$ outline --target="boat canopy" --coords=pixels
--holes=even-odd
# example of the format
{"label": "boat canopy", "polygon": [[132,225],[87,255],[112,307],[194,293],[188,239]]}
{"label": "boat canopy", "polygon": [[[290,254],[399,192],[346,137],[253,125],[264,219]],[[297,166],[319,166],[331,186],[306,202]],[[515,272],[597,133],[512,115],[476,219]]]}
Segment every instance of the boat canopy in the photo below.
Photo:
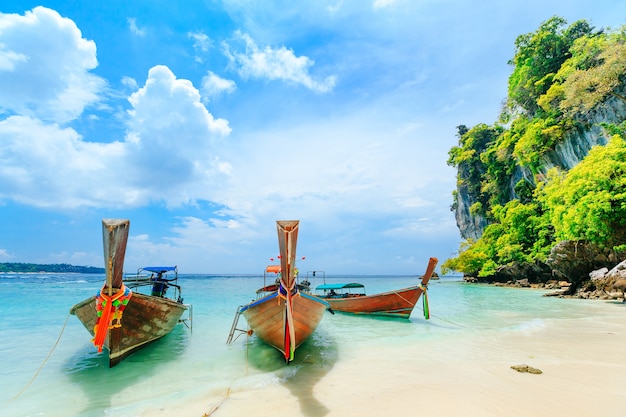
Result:
{"label": "boat canopy", "polygon": [[141,268],[141,270],[150,272],[159,273],[163,273],[171,271],[175,271],[177,270],[177,266],[148,266],[150,267],[145,267]]}
{"label": "boat canopy", "polygon": [[268,267],[267,265],[266,272],[269,273],[280,273],[281,271],[281,266],[279,265],[269,265]]}
{"label": "boat canopy", "polygon": [[316,287],[316,290],[337,290],[341,289],[360,288],[364,288],[364,285],[359,283],[335,283],[331,284],[323,284]]}

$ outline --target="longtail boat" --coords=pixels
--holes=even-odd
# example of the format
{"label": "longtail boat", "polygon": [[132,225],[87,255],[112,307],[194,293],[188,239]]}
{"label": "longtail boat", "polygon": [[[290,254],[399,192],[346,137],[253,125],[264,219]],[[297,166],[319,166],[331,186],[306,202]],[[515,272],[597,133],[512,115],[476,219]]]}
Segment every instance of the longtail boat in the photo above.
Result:
{"label": "longtail boat", "polygon": [[278,278],[278,283],[268,286],[264,285],[257,293],[258,298],[254,301],[238,308],[228,341],[231,342],[235,331],[239,315],[244,315],[250,330],[247,334],[253,334],[266,343],[274,347],[282,353],[287,363],[293,361],[296,350],[314,331],[323,317],[325,310],[329,308],[329,304],[325,301],[313,296],[307,292],[301,291],[297,282],[295,260],[296,262],[296,249],[299,225],[299,220],[291,221],[277,221],[277,228],[280,253],[280,274]]}
{"label": "longtail boat", "polygon": [[[129,230],[129,220],[121,219],[102,219],[105,269],[106,273],[104,285],[96,294],[70,308],[70,313],[76,316],[93,336],[93,342],[99,353],[106,347],[109,354],[109,366],[113,367],[129,355],[150,343],[170,333],[176,324],[187,319],[181,319],[184,313],[190,310],[190,305],[183,304],[180,287],[177,283],[177,267],[148,267],[140,269],[135,278],[124,278],[123,267]],[[168,296],[167,289],[173,289]]]}
{"label": "longtail boat", "polygon": [[[261,288],[256,291],[257,298],[261,298],[263,296],[276,291],[279,289],[280,285],[281,265],[268,265],[264,271],[264,284]],[[307,280],[299,281],[297,275],[295,273],[296,285],[299,291],[307,293],[311,293],[310,285],[310,281]],[[268,280],[272,282],[268,284]]]}
{"label": "longtail boat", "polygon": [[438,258],[430,258],[427,269],[419,285],[371,295],[365,295],[364,284],[354,283],[323,284],[316,287],[316,295],[328,302],[332,310],[346,313],[395,317],[408,319],[422,294],[425,319],[430,317],[428,304],[427,285],[438,262]]}

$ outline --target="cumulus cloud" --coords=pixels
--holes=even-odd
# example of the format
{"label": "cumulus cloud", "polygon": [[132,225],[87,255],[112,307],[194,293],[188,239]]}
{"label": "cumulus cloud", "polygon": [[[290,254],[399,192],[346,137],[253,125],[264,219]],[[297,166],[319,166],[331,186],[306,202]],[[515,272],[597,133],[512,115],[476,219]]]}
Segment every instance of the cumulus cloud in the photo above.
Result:
{"label": "cumulus cloud", "polygon": [[172,187],[172,192],[185,184],[192,184],[201,180],[210,181],[212,175],[218,172],[223,173],[229,169],[212,152],[212,145],[214,140],[228,135],[231,130],[227,120],[214,118],[201,102],[199,92],[189,80],[178,79],[166,66],[156,66],[150,69],[145,85],[129,97],[132,108],[129,112],[127,143],[129,151],[135,159],[134,167],[151,165],[159,168],[154,170],[139,168],[131,170],[136,175],[130,178],[136,182],[136,186],[165,191]]}
{"label": "cumulus cloud", "polygon": [[121,143],[103,144],[84,142],[74,129],[64,128],[25,116],[12,116],[0,122],[0,162],[0,197],[7,198],[26,204],[41,207],[68,207],[101,205],[110,199],[111,184],[115,183],[115,171],[124,168],[117,163],[126,153]]}
{"label": "cumulus cloud", "polygon": [[236,84],[234,81],[222,78],[211,71],[210,70],[204,78],[203,76],[201,89],[203,97],[207,101],[213,98],[225,93],[229,94],[236,90]]}
{"label": "cumulus cloud", "polygon": [[98,101],[99,95],[106,85],[104,80],[90,73],[98,64],[96,57],[96,46],[93,41],[82,38],[81,32],[72,20],[62,17],[55,11],[42,7],[37,7],[23,15],[11,14],[0,14],[0,111],[11,114],[20,114],[60,123],[65,123],[74,119],[80,115],[85,107]]}
{"label": "cumulus cloud", "polygon": [[8,116],[0,120],[0,199],[8,199],[38,207],[137,207],[156,200],[165,200],[168,205],[178,205],[205,198],[212,183],[232,174],[233,167],[213,150],[216,142],[229,135],[231,130],[227,120],[213,117],[201,101],[200,93],[189,80],[179,79],[166,66],[156,66],[149,70],[145,84],[138,89],[135,79],[124,77],[123,84],[134,92],[127,98],[131,107],[124,120],[126,137],[111,138],[107,143],[88,141],[73,128],[63,124],[82,114],[85,106],[98,100],[103,81],[87,72],[97,65],[94,42],[84,40],[73,22],[46,8],[38,7],[22,16],[0,14],[0,45],[1,51],[0,106]]}
{"label": "cumulus cloud", "polygon": [[212,182],[232,173],[232,168],[228,162],[220,159],[213,151],[214,141],[230,134],[227,120],[214,118],[200,101],[200,93],[186,80],[177,79],[167,67],[158,66],[150,69],[146,84],[128,98],[133,108],[129,111],[127,137],[123,140],[107,143],[86,142],[73,128],[65,128],[26,116],[12,116],[0,122],[0,186],[0,198],[8,198],[37,207],[57,207],[102,206],[109,207],[140,206],[149,202],[162,199],[171,205],[180,205],[202,197]]}
{"label": "cumulus cloud", "polygon": [[[140,136],[146,135],[152,137],[150,145],[158,144],[163,145],[190,145],[196,140],[192,135],[181,135],[180,131],[174,130],[189,122],[192,127],[192,132],[200,140],[205,140],[213,135],[224,136],[229,134],[231,130],[226,119],[215,119],[202,104],[200,100],[200,93],[189,80],[178,79],[167,66],[158,65],[150,69],[145,86],[141,88],[129,97],[129,101],[133,107],[129,112],[130,116],[129,125],[134,132]],[[190,141],[186,143],[181,141]]]}
{"label": "cumulus cloud", "polygon": [[235,40],[243,45],[243,50],[241,51],[228,44],[224,44],[224,51],[239,75],[245,78],[266,78],[270,80],[281,80],[302,85],[314,91],[323,93],[331,91],[336,83],[336,76],[332,75],[320,80],[314,79],[309,73],[309,68],[314,65],[314,61],[305,56],[296,56],[294,51],[283,46],[276,48],[268,46],[260,48],[249,35],[239,31],[235,32]]}
{"label": "cumulus cloud", "polygon": [[220,159],[213,151],[213,141],[228,135],[230,131],[227,120],[214,118],[200,101],[200,94],[189,81],[177,79],[167,67],[159,66],[150,69],[146,84],[128,98],[133,108],[129,112],[127,137],[123,140],[107,143],[86,142],[74,129],[51,125],[26,116],[12,116],[0,122],[0,159],[4,162],[0,167],[0,197],[10,198],[23,203],[41,207],[64,207],[97,206],[113,207],[138,206],[157,200],[164,200],[171,205],[180,205],[203,197],[212,182],[232,172],[231,164]]}

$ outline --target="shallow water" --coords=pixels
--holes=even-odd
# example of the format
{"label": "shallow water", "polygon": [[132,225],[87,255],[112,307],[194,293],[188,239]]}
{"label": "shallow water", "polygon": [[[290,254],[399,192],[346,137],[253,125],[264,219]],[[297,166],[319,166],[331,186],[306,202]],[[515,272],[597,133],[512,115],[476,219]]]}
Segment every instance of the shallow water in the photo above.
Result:
{"label": "shallow water", "polygon": [[[465,284],[457,277],[431,281],[428,292],[432,320],[424,320],[420,301],[409,320],[365,317],[327,313],[314,335],[297,350],[295,362],[286,367],[279,352],[252,337],[241,335],[229,346],[226,341],[237,307],[250,301],[263,280],[260,276],[240,276],[182,275],[179,280],[186,303],[193,304],[193,331],[181,324],[169,335],[134,354],[112,369],[108,369],[108,359],[92,346],[89,335],[77,318],[68,314],[70,307],[95,293],[102,285],[103,275],[2,274],[0,278],[0,365],[3,377],[0,381],[0,416],[134,416],[171,405],[208,397],[223,398],[229,390],[250,391],[269,385],[282,385],[298,400],[302,414],[313,417],[326,415],[328,409],[313,396],[313,389],[341,359],[364,349],[380,352],[383,359],[385,350],[398,345],[410,345],[442,340],[451,344],[464,343],[476,334],[486,340],[508,334],[524,334],[542,328],[547,321],[592,317],[596,311],[607,307],[601,302],[542,297],[541,290],[502,288]],[[414,285],[418,279],[407,276],[382,277],[356,276],[342,279],[327,276],[327,282],[352,281],[365,283],[369,294]],[[247,326],[242,316],[239,327]],[[488,343],[482,347],[488,356]],[[312,286],[322,284],[318,278]]]}

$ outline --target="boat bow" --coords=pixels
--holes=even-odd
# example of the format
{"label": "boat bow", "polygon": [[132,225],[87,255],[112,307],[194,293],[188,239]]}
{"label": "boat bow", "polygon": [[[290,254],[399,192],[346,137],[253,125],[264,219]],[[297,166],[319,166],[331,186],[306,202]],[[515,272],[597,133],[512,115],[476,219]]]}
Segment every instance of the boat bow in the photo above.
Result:
{"label": "boat bow", "polygon": [[274,347],[282,353],[287,363],[293,361],[296,348],[307,339],[316,328],[329,306],[327,302],[304,292],[300,292],[296,280],[296,249],[299,226],[299,221],[295,220],[277,221],[277,229],[280,253],[280,277],[276,286],[265,286],[257,293],[265,295],[261,298],[238,309],[231,330],[228,341],[232,341],[233,332],[237,330],[236,326],[239,314],[243,314],[250,328],[261,340]]}

